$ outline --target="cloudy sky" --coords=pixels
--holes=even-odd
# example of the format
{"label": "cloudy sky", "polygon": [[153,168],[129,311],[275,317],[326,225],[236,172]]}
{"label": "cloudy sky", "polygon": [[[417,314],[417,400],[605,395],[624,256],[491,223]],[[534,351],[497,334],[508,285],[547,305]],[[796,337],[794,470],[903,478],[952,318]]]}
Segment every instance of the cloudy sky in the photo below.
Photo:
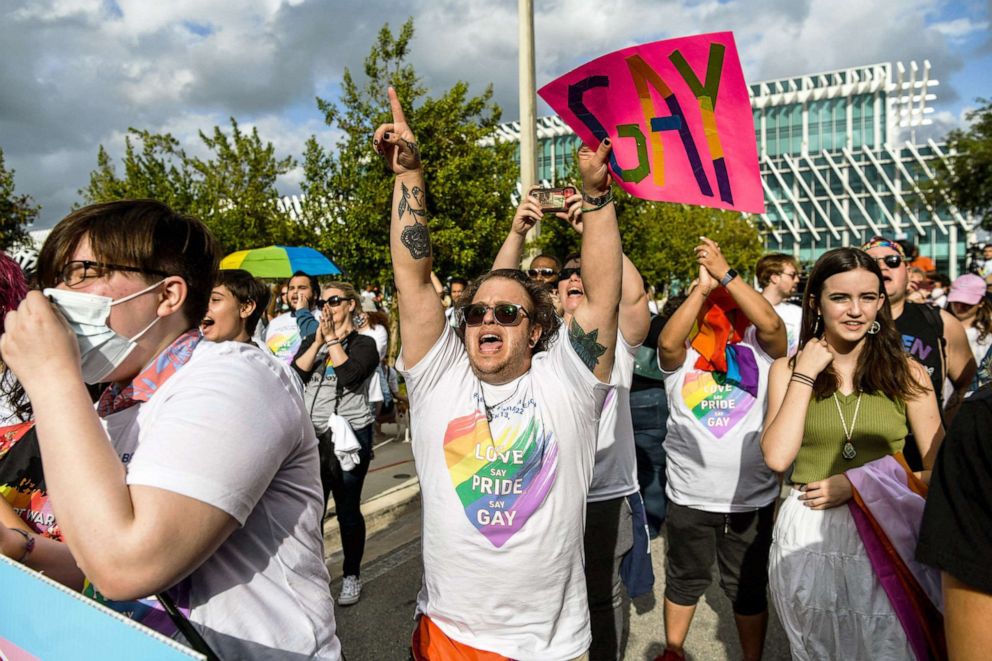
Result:
{"label": "cloudy sky", "polygon": [[[225,124],[232,115],[244,126],[257,126],[263,139],[274,143],[279,154],[299,156],[309,134],[330,145],[335,137],[316,109],[314,96],[336,99],[344,67],[358,73],[378,29],[387,22],[397,29],[409,15],[415,18],[416,34],[411,60],[431,90],[442,90],[461,78],[479,92],[491,81],[506,120],[517,119],[517,3],[513,0],[367,0],[350,2],[309,0],[0,0],[0,147],[16,175],[17,191],[30,194],[45,207],[37,228],[50,226],[65,214],[87,182],[100,144],[119,157],[128,126],[172,133],[192,152],[197,152],[196,132]],[[733,29],[748,82],[873,63],[930,59],[938,81],[934,134],[960,124],[977,96],[992,96],[991,0],[639,0],[534,0],[538,86],[597,56],[630,45],[669,37]],[[298,171],[280,180],[280,193],[295,193]]]}

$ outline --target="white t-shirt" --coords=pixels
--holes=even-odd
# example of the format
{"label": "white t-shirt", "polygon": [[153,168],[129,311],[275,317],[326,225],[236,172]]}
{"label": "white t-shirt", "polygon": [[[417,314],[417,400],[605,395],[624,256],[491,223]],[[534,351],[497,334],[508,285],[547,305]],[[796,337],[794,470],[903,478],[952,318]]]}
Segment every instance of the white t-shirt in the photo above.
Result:
{"label": "white t-shirt", "polygon": [[787,355],[790,357],[796,354],[800,337],[802,316],[802,307],[795,305],[784,301],[773,307],[775,311],[784,323],[787,336],[788,350]]}
{"label": "white t-shirt", "polygon": [[[379,356],[380,363],[384,360],[387,354],[389,337],[387,329],[381,325],[370,326],[370,325],[358,331],[361,334],[371,337],[375,340]],[[378,370],[369,381],[369,403],[383,402],[384,398],[382,384]]]}
{"label": "white t-shirt", "polygon": [[114,446],[126,468],[128,485],[152,486],[193,498],[225,511],[241,525],[188,579],[190,618],[220,658],[283,659],[288,657],[340,659],[320,526],[322,505],[316,437],[289,367],[247,344],[200,342],[190,359],[145,402],[107,416],[103,421]]}
{"label": "white t-shirt", "polygon": [[593,477],[587,498],[587,502],[598,502],[626,496],[638,492],[636,455],[629,398],[635,357],[640,346],[630,346],[619,332],[611,384],[615,386],[606,399],[599,424]]}
{"label": "white t-shirt", "polygon": [[980,365],[988,352],[990,347],[992,347],[992,334],[987,335],[983,340],[979,341],[979,330],[975,327],[968,327],[965,329],[967,338],[977,364]]}
{"label": "white t-shirt", "polygon": [[[516,659],[550,661],[572,659],[587,651],[591,640],[583,564],[583,536],[586,496],[593,469],[598,421],[609,386],[600,382],[579,358],[562,331],[548,350],[535,355],[528,373],[500,387],[482,383],[472,370],[463,344],[447,324],[439,340],[412,369],[406,370],[401,357],[397,367],[408,383],[413,450],[422,491],[424,582],[418,598],[418,612],[426,613],[447,636],[464,644]],[[491,406],[492,422],[487,424],[486,402]]]}
{"label": "white t-shirt", "polygon": [[772,361],[756,341],[755,328],[751,325],[738,345],[739,350],[751,349],[759,370],[758,398],[731,384],[718,385],[712,373],[694,368],[699,352],[687,346],[684,364],[674,372],[664,371],[669,413],[664,447],[667,454],[667,497],[679,505],[705,511],[725,513],[747,511],[769,505],[779,492],[776,475],[764,463],[760,442],[767,402],[768,371]]}

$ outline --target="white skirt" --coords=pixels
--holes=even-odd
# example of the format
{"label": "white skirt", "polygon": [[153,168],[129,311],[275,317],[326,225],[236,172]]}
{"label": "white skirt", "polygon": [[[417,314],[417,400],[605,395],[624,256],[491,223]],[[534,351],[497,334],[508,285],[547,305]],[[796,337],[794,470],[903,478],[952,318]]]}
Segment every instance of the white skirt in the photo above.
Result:
{"label": "white skirt", "polygon": [[788,636],[793,658],[800,660],[902,660],[915,658],[902,626],[874,572],[847,505],[818,511],[806,508],[798,498],[801,492],[793,489],[781,507],[775,524],[769,560],[769,585],[774,605]]}

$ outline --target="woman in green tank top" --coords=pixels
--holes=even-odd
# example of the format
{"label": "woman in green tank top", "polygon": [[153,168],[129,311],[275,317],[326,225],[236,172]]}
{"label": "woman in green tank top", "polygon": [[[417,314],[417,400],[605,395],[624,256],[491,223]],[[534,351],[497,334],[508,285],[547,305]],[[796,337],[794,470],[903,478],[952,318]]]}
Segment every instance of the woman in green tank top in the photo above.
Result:
{"label": "woman in green tank top", "polygon": [[875,574],[846,503],[852,498],[852,486],[844,472],[902,450],[908,432],[913,432],[926,468],[930,469],[943,433],[936,401],[926,370],[904,354],[885,296],[882,272],[872,257],[857,248],[841,248],[826,252],[814,265],[804,295],[799,353],[792,359],[778,359],[769,373],[769,400],[761,444],[767,466],[782,474],[792,468],[793,489],[781,507],[775,526],[769,564],[769,587],[796,659],[857,658],[913,658],[913,653],[899,620]]}

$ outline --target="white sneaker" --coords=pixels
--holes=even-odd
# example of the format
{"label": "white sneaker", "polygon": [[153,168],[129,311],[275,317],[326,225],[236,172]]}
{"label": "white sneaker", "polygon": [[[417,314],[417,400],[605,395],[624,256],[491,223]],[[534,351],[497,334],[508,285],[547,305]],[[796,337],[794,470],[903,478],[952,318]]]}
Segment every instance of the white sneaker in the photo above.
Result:
{"label": "white sneaker", "polygon": [[362,587],[362,582],[358,576],[344,576],[341,590],[337,602],[339,605],[344,606],[352,605],[358,602],[360,598]]}

